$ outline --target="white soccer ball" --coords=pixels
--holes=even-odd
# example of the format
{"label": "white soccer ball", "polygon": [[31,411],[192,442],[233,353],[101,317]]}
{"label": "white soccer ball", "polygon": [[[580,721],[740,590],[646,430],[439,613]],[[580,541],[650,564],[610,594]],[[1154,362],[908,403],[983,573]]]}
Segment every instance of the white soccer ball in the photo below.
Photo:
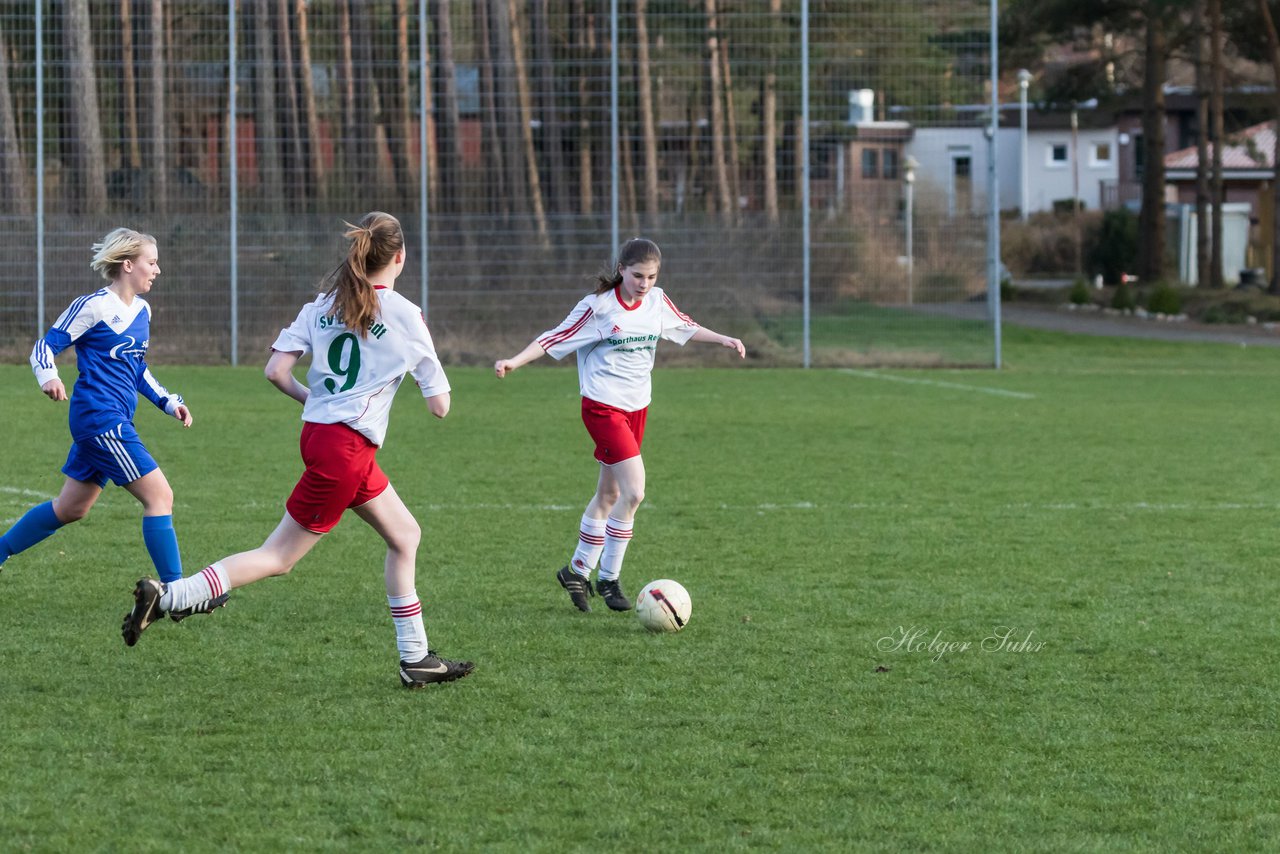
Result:
{"label": "white soccer ball", "polygon": [[641,623],[649,630],[655,632],[678,632],[688,623],[691,612],[691,599],[685,588],[677,582],[667,579],[659,579],[651,582],[642,588],[636,600],[635,611]]}

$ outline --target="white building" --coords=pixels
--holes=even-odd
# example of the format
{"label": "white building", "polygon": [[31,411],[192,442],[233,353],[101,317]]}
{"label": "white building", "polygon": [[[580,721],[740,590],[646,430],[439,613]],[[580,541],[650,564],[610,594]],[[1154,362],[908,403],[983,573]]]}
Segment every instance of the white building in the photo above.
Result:
{"label": "white building", "polygon": [[[1078,197],[1086,210],[1097,210],[1103,205],[1103,186],[1117,182],[1119,134],[1110,115],[1100,115],[1088,105],[1077,110],[1077,129],[1072,131],[1070,111],[1038,113],[1029,110],[1025,162],[1018,104],[1002,106],[1001,125],[996,136],[996,159],[1000,209],[1021,210],[1025,191],[1027,212],[1052,210],[1056,201],[1066,204]],[[933,187],[944,198],[948,214],[986,212],[988,191],[987,128],[971,125],[917,125],[905,153],[918,161],[917,179],[923,189]],[[1094,127],[1105,119],[1106,125]]]}

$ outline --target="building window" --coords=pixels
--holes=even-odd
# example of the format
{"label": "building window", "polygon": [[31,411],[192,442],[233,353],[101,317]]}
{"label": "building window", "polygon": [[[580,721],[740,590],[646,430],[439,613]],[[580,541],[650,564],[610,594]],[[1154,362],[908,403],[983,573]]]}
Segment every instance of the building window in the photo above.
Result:
{"label": "building window", "polygon": [[972,157],[967,155],[953,155],[953,179],[952,198],[949,205],[949,211],[950,215],[966,214],[972,211],[973,200],[972,177]]}
{"label": "building window", "polygon": [[1050,168],[1063,168],[1069,163],[1069,146],[1065,143],[1052,143],[1048,146],[1047,153],[1047,166]]}
{"label": "building window", "polygon": [[1108,167],[1112,164],[1113,152],[1111,142],[1096,142],[1091,144],[1090,149],[1090,166],[1095,167]]}
{"label": "building window", "polygon": [[862,177],[865,179],[874,179],[879,177],[878,149],[864,148],[862,151]]}
{"label": "building window", "polygon": [[1145,157],[1144,140],[1142,134],[1135,134],[1133,138],[1134,162],[1134,171],[1135,179],[1141,180],[1144,173]]}
{"label": "building window", "polygon": [[899,159],[897,150],[887,148],[883,150],[882,168],[882,175],[885,180],[897,180],[899,177]]}

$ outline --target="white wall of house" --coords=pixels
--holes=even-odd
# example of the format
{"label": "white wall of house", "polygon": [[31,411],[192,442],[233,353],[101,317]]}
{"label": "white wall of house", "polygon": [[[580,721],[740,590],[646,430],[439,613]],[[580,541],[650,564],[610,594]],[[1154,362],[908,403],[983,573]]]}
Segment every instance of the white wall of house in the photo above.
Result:
{"label": "white wall of house", "polygon": [[[1027,211],[1052,210],[1054,200],[1073,198],[1073,187],[1078,180],[1079,196],[1087,210],[1099,209],[1102,198],[1101,183],[1118,179],[1118,134],[1115,128],[1079,131],[1074,146],[1070,130],[1029,130],[1027,141]],[[917,180],[920,194],[932,193],[949,214],[964,212],[985,214],[988,196],[987,143],[984,129],[973,127],[917,128],[905,152],[918,161]],[[997,175],[1000,209],[1012,210],[1021,208],[1021,134],[1018,128],[1000,128],[997,134]]]}
{"label": "white wall of house", "polygon": [[[983,127],[919,127],[904,152],[919,163],[916,172],[917,191],[921,206],[934,205],[953,215],[960,213],[986,214],[988,194],[987,141]],[[997,177],[1001,208],[1017,206],[1017,132],[1000,129],[997,138]]]}
{"label": "white wall of house", "polygon": [[1051,210],[1055,200],[1069,200],[1076,196],[1075,188],[1078,181],[1078,195],[1087,210],[1097,210],[1102,204],[1102,183],[1118,180],[1118,134],[1115,128],[1080,130],[1074,139],[1070,130],[1032,130],[1028,132],[1027,156],[1028,212]]}

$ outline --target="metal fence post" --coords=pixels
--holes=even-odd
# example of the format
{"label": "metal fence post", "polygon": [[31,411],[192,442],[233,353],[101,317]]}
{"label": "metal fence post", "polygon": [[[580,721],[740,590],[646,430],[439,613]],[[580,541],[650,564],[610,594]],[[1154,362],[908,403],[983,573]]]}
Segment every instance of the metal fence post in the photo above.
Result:
{"label": "metal fence post", "polygon": [[228,79],[229,83],[228,102],[228,155],[229,204],[230,300],[230,341],[232,366],[238,366],[238,183],[237,122],[237,80],[236,1],[232,0],[228,3],[229,10],[228,25]]}
{"label": "metal fence post", "polygon": [[809,0],[802,0],[801,5],[801,165],[802,244],[803,266],[802,279],[803,301],[803,367],[808,368],[811,364],[811,245],[810,154],[809,133],[810,129],[809,30]]}

